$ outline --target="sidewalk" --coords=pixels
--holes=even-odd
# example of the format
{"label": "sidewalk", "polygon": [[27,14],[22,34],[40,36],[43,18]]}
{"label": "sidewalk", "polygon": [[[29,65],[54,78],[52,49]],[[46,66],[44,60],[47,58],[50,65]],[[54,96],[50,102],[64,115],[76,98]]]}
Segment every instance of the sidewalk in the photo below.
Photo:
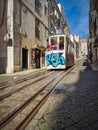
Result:
{"label": "sidewalk", "polygon": [[[0,83],[6,81],[14,80],[19,79],[26,77],[29,77],[27,76],[32,75],[33,72],[43,70],[41,69],[29,69],[31,70],[26,70],[17,72],[10,74],[0,74]],[[98,63],[97,62],[92,64],[89,63],[93,71],[98,71]],[[89,61],[88,60],[88,62],[89,62]],[[44,69],[44,68],[43,67],[43,69]]]}
{"label": "sidewalk", "polygon": [[98,71],[98,63],[97,62],[95,63],[90,64],[91,66],[94,71]]}
{"label": "sidewalk", "polygon": [[43,69],[29,69],[31,70],[26,70],[13,73],[9,74],[0,74],[0,84],[2,82],[16,80],[21,79],[25,77],[27,77],[31,75],[32,75],[33,72],[38,72],[36,71],[45,70]]}
{"label": "sidewalk", "polygon": [[90,63],[89,59],[85,58],[79,58],[81,59],[76,59],[76,63],[77,62],[82,59],[84,60],[87,59],[93,71],[98,71],[98,62],[92,63]]}

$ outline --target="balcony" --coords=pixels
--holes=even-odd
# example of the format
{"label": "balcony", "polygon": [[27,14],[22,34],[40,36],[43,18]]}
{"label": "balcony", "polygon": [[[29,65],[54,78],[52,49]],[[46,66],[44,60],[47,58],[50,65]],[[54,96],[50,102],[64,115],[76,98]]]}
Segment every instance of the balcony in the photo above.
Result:
{"label": "balcony", "polygon": [[56,16],[54,12],[51,12],[50,15],[51,18],[55,20],[56,18]]}

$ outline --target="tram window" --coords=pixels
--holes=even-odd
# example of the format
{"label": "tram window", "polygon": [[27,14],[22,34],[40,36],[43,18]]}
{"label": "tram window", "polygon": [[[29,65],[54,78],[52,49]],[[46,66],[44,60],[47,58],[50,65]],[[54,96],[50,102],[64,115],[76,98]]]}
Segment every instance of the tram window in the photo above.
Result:
{"label": "tram window", "polygon": [[59,49],[64,49],[64,37],[60,37],[59,40]]}
{"label": "tram window", "polygon": [[51,45],[54,45],[55,41],[54,43],[54,39],[51,39]]}
{"label": "tram window", "polygon": [[52,38],[51,39],[51,45],[56,45],[57,43],[57,39],[58,38],[54,37]]}
{"label": "tram window", "polygon": [[51,49],[56,50],[57,50],[57,37],[52,37],[50,41],[51,46],[52,44]]}

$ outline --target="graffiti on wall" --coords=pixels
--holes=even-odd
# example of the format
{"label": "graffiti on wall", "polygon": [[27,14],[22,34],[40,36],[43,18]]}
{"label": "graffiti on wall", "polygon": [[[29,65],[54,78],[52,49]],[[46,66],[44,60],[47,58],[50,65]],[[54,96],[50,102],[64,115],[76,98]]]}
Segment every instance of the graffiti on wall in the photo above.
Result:
{"label": "graffiti on wall", "polygon": [[65,64],[65,60],[63,56],[61,55],[64,53],[53,53],[49,54],[46,56],[46,60],[47,66],[52,65],[54,67],[56,67],[61,64],[62,65],[63,65]]}

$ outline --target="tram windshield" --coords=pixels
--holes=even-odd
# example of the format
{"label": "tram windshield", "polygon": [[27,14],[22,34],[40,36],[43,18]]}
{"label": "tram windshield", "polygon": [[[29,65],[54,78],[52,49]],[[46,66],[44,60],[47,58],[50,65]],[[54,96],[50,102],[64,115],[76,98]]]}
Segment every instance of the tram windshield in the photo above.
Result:
{"label": "tram windshield", "polygon": [[49,39],[49,43],[47,47],[48,50],[63,50],[64,48],[64,36],[56,36],[54,37],[50,37]]}
{"label": "tram windshield", "polygon": [[58,49],[57,45],[58,47],[57,41],[57,37],[54,37],[50,38],[51,49],[52,48],[53,50],[57,50]]}

